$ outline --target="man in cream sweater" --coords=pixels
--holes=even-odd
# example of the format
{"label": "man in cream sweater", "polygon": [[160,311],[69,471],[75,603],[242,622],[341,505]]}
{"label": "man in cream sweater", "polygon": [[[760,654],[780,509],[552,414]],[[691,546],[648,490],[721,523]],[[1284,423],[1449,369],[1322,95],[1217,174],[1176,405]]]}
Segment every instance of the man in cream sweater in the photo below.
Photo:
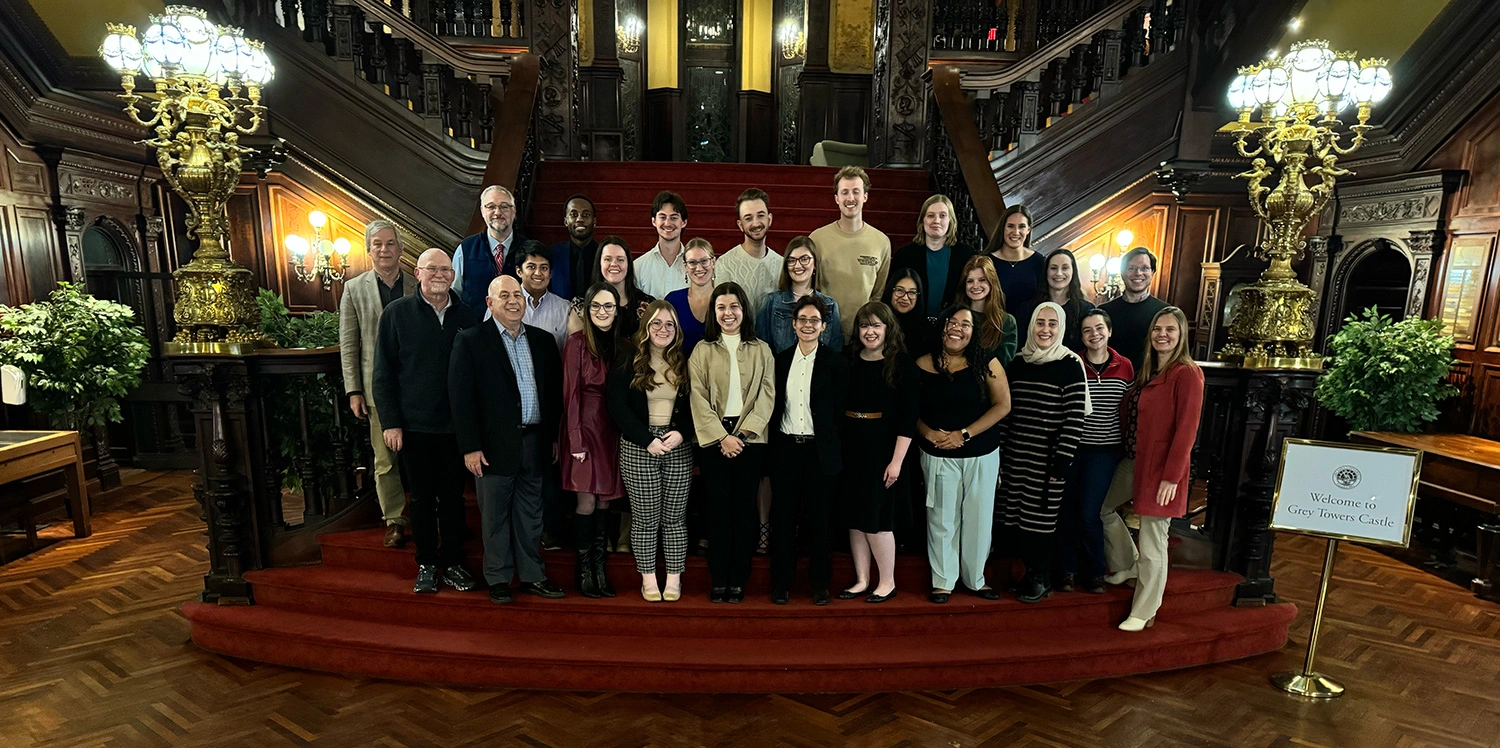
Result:
{"label": "man in cream sweater", "polygon": [[858,309],[866,302],[880,299],[888,276],[891,254],[890,237],[863,221],[862,212],[869,193],[869,177],[861,167],[845,166],[837,172],[835,182],[835,200],[840,212],[839,220],[813,231],[810,237],[816,246],[818,275],[824,292],[837,301],[844,340],[849,339]]}

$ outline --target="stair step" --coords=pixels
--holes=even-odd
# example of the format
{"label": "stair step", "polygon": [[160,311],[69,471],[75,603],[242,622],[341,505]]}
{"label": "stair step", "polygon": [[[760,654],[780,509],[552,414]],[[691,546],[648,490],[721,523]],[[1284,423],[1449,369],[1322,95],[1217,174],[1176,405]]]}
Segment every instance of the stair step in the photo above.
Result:
{"label": "stair step", "polygon": [[[493,605],[484,590],[461,593],[446,587],[436,595],[418,596],[412,592],[413,575],[332,566],[274,569],[247,573],[257,605],[338,618],[443,628],[544,632],[565,630],[586,617],[591,628],[626,636],[735,638],[753,623],[762,637],[779,639],[818,636],[832,629],[857,637],[987,634],[993,632],[1115,625],[1129,614],[1131,588],[1111,588],[1104,596],[1061,592],[1037,604],[1023,604],[1009,597],[993,602],[960,592],[942,607],[926,601],[925,586],[914,584],[901,590],[895,598],[879,605],[834,599],[828,607],[815,607],[802,582],[789,605],[770,603],[765,582],[752,586],[745,602],[738,604],[709,603],[707,573],[687,574],[684,599],[671,604],[646,602],[638,592],[639,576],[617,565],[613,572],[618,596],[612,599],[587,599],[576,593],[572,579],[557,580],[570,596],[554,601],[519,594],[514,604]],[[1160,616],[1174,618],[1229,605],[1238,575],[1184,570],[1171,576]]]}
{"label": "stair step", "polygon": [[387,622],[356,621],[265,606],[232,607],[190,602],[183,607],[197,645],[224,655],[297,667],[393,679],[471,685],[599,691],[670,692],[854,692],[977,687],[1101,677],[1157,671],[1245,657],[1281,647],[1296,609],[1288,604],[1245,609],[1224,608],[1159,621],[1155,627],[1130,635],[1108,626],[994,632],[990,635],[852,636],[831,626],[825,635],[773,640],[762,637],[760,621],[742,618],[739,638],[629,636],[600,627],[590,618],[576,617],[568,628],[538,632],[509,629],[461,630]]}
{"label": "stair step", "polygon": [[[837,168],[799,165],[689,162],[658,162],[646,161],[610,162],[542,161],[538,170],[539,181],[561,181],[576,180],[597,181],[648,180],[676,184],[726,182],[753,184],[759,182],[780,186],[815,185],[832,192]],[[871,168],[866,170],[873,188],[882,187],[919,190],[926,189],[929,178],[927,170]],[[761,185],[768,192],[772,192],[771,186]]]}

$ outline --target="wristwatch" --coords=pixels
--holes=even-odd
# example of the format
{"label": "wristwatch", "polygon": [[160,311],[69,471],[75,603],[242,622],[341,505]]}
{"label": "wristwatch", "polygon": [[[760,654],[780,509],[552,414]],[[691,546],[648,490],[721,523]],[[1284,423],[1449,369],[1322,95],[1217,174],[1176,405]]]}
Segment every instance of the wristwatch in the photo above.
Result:
{"label": "wristwatch", "polygon": [[961,434],[964,442],[965,443],[969,442],[972,437],[967,428],[961,430]]}

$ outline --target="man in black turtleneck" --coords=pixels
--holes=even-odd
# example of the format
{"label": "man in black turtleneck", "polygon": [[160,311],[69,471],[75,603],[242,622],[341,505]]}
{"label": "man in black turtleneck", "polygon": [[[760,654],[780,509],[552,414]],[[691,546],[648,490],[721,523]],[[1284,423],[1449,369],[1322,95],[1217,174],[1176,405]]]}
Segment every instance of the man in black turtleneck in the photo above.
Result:
{"label": "man in black turtleneck", "polygon": [[1124,255],[1122,262],[1123,295],[1099,306],[1109,314],[1113,323],[1112,334],[1113,348],[1130,359],[1138,371],[1144,360],[1146,343],[1151,322],[1156,313],[1170,305],[1150,294],[1151,282],[1157,267],[1156,257],[1146,247],[1135,247]]}

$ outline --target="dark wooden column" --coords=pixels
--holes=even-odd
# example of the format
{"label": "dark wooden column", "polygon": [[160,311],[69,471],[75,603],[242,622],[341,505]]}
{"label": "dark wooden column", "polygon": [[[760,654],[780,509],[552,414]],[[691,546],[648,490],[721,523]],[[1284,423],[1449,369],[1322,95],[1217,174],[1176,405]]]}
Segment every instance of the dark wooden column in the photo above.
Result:
{"label": "dark wooden column", "polygon": [[592,40],[595,52],[592,65],[580,69],[579,77],[580,93],[580,121],[582,128],[584,153],[580,154],[582,158],[599,161],[615,161],[624,159],[624,134],[621,90],[625,74],[619,63],[614,18],[614,0],[577,0],[592,3],[594,17]]}
{"label": "dark wooden column", "polygon": [[870,139],[870,164],[876,166],[920,168],[924,164],[926,105],[923,76],[927,68],[932,16],[928,3],[911,0],[877,0],[874,49],[875,55],[872,102],[873,124]]}

